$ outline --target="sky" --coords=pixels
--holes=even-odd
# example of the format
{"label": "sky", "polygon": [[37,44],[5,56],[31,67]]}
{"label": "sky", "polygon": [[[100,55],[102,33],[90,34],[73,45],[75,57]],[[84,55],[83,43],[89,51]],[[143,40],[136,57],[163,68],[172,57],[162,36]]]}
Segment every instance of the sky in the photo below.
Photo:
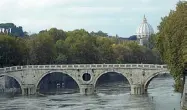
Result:
{"label": "sky", "polygon": [[18,26],[22,26],[24,31],[31,33],[36,33],[42,30],[49,29],[55,27],[59,29],[63,29],[65,31],[70,31],[76,29],[84,29],[90,32],[93,31],[98,31],[100,30],[109,34],[110,35],[117,35],[121,37],[128,37],[135,34],[138,26],[142,23],[143,17],[145,15],[147,19],[149,24],[151,24],[155,31],[157,31],[157,27],[161,21],[161,17],[167,16],[171,9],[175,9],[176,3],[180,0],[0,0],[0,23],[13,23]]}

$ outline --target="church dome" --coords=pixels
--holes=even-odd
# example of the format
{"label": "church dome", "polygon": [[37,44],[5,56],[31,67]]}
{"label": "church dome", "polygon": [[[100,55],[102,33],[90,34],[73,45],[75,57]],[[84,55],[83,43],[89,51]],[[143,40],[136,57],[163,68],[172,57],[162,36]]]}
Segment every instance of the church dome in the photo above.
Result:
{"label": "church dome", "polygon": [[148,37],[152,34],[154,33],[154,31],[151,25],[148,23],[146,17],[145,19],[145,15],[142,23],[139,27],[138,27],[136,32],[137,38],[141,38]]}

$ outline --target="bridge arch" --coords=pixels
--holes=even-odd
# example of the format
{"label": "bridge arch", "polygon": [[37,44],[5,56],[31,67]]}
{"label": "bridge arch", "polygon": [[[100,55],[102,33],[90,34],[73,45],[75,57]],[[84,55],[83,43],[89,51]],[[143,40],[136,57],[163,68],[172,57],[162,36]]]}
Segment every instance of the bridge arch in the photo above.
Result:
{"label": "bridge arch", "polygon": [[35,86],[37,90],[40,83],[44,77],[50,74],[57,73],[63,74],[68,76],[72,78],[74,80],[72,81],[76,81],[75,82],[78,86],[79,90],[80,89],[80,85],[78,81],[75,77],[70,75],[66,72],[62,71],[47,71],[49,72],[45,72],[37,81],[35,85]]}
{"label": "bridge arch", "polygon": [[163,70],[165,71],[160,71],[152,74],[151,76],[147,78],[144,84],[144,87],[146,93],[148,88],[148,87],[150,83],[153,79],[159,75],[167,73],[169,73],[169,71]]}
{"label": "bridge arch", "polygon": [[116,71],[103,71],[102,73],[97,76],[94,80],[94,84],[93,82],[94,86],[94,88],[95,88],[98,80],[101,76],[105,74],[112,73],[112,72],[118,74],[123,75],[127,80],[130,85],[132,84],[132,83],[128,76],[126,75],[128,74],[123,74],[122,72]]}
{"label": "bridge arch", "polygon": [[15,80],[16,80],[20,87],[21,91],[22,94],[23,90],[23,89],[21,80],[15,76],[7,74],[0,74],[0,77],[5,76],[7,76],[13,78]]}

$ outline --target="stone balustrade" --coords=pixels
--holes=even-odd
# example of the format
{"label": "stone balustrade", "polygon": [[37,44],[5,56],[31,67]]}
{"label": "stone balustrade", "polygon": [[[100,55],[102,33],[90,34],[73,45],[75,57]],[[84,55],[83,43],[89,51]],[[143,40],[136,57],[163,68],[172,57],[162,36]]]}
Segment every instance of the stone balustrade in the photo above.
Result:
{"label": "stone balustrade", "polygon": [[72,69],[70,70],[75,69],[97,69],[112,68],[139,68],[154,69],[167,69],[167,65],[163,65],[151,64],[75,64],[71,65],[32,65],[18,66],[14,66],[10,67],[0,68],[0,73],[4,72],[19,71],[25,69],[36,69],[34,70],[41,69]]}

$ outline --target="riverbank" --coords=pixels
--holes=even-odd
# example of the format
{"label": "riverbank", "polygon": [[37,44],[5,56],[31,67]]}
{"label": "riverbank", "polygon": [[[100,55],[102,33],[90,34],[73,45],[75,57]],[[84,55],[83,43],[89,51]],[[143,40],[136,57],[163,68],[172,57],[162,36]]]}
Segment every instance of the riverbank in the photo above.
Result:
{"label": "riverbank", "polygon": [[[187,80],[186,80],[184,85],[183,94],[181,100],[181,106],[183,110],[187,110]],[[187,79],[187,75],[186,78],[184,79]]]}

